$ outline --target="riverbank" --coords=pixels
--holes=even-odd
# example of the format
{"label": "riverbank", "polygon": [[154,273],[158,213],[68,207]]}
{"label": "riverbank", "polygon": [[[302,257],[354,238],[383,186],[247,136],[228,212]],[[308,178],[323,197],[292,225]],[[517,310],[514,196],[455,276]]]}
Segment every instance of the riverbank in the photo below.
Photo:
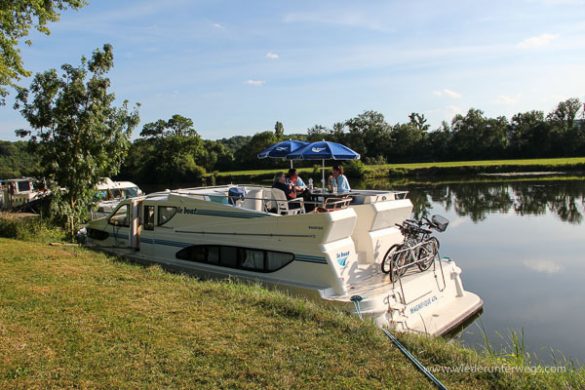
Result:
{"label": "riverbank", "polygon": [[[257,286],[229,282],[201,281],[189,276],[170,274],[157,267],[141,267],[79,247],[51,246],[41,243],[0,239],[0,362],[0,388],[54,388],[75,387],[98,388],[126,387],[269,388],[432,388],[430,384],[374,326],[344,312]],[[481,354],[444,340],[402,334],[401,339],[450,389],[485,388],[582,388],[585,384],[585,370],[564,368],[555,373],[544,367],[533,369],[521,353]]]}
{"label": "riverbank", "polygon": [[[505,160],[465,161],[445,162],[435,162],[375,165],[363,165],[363,169],[350,170],[350,174],[357,170],[359,174],[353,176],[363,176],[367,178],[405,177],[424,177],[470,175],[490,173],[535,172],[585,172],[585,157],[575,157],[571,158],[531,159]],[[230,180],[242,182],[271,179],[275,173],[284,170],[280,169],[254,170],[219,172],[210,175],[222,181]],[[320,178],[318,167],[307,167],[297,169],[305,175],[311,175]]]}

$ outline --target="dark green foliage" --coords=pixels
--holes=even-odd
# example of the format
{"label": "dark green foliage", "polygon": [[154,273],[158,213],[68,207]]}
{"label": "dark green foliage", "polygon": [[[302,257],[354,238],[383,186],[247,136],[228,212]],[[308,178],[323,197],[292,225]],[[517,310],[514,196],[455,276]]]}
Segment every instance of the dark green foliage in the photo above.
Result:
{"label": "dark green foliage", "polygon": [[16,142],[0,141],[0,178],[15,178],[25,176],[34,176],[38,174],[39,168],[39,162],[35,155],[29,151],[27,143],[22,141]]}
{"label": "dark green foliage", "polygon": [[51,242],[62,241],[65,237],[64,232],[60,229],[52,224],[47,220],[42,218],[37,215],[7,214],[0,214],[0,237],[39,242]]}
{"label": "dark green foliage", "polygon": [[[487,117],[481,110],[471,108],[465,115],[456,115],[450,123],[444,121],[436,130],[431,130],[423,114],[410,113],[408,122],[390,125],[381,113],[368,111],[346,121],[334,123],[331,129],[318,124],[308,129],[306,134],[294,134],[284,135],[284,126],[279,121],[275,125],[275,130],[260,132],[252,136],[235,136],[214,141],[201,139],[195,130],[191,119],[176,115],[168,120],[159,120],[145,125],[139,138],[133,144],[123,167],[121,176],[142,183],[167,183],[192,182],[199,185],[201,177],[205,172],[220,171],[234,171],[254,169],[287,169],[289,162],[278,159],[257,160],[257,153],[272,144],[287,138],[311,141],[328,140],[343,143],[360,153],[364,162],[369,165],[380,165],[388,163],[457,161],[585,156],[585,120],[580,119],[581,102],[577,99],[569,99],[558,104],[548,115],[541,111],[530,111],[516,114],[509,120],[502,116],[494,118]],[[14,158],[11,163],[0,167],[0,171],[5,177],[28,174],[35,169],[23,170],[18,167],[29,167],[27,163],[18,164]],[[0,162],[6,155],[10,144],[0,144]],[[297,161],[295,167],[311,168],[313,162]],[[18,148],[18,156],[25,153],[23,148]]]}
{"label": "dark green foliage", "polygon": [[123,176],[142,183],[154,184],[161,183],[167,184],[188,182],[199,185],[207,171],[230,166],[233,159],[233,153],[229,147],[220,142],[203,140],[198,134],[191,119],[175,114],[168,120],[159,120],[145,124],[141,132],[141,138],[137,139],[131,147],[127,161],[122,171]]}

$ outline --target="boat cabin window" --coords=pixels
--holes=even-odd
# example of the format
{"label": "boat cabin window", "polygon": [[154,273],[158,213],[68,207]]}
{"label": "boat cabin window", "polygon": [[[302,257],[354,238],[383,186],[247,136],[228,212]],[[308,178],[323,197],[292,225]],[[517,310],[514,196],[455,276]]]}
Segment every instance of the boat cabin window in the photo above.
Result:
{"label": "boat cabin window", "polygon": [[166,206],[159,206],[158,209],[158,221],[157,226],[161,226],[167,223],[175,216],[177,212],[177,208],[176,207]]}
{"label": "boat cabin window", "polygon": [[123,205],[119,206],[110,218],[109,223],[116,226],[129,227],[129,220],[130,222],[129,213],[130,209],[128,203]]}
{"label": "boat cabin window", "polygon": [[154,217],[155,211],[155,206],[144,206],[143,213],[143,229],[146,230],[154,230],[155,216]]}
{"label": "boat cabin window", "polygon": [[28,181],[18,181],[17,184],[18,192],[24,192],[31,191],[31,183]]}
{"label": "boat cabin window", "polygon": [[218,265],[226,267],[266,273],[276,271],[282,268],[294,260],[294,255],[290,253],[279,252],[263,250],[230,246],[201,245],[184,248],[175,255],[178,259],[209,264]]}
{"label": "boat cabin window", "polygon": [[123,198],[122,197],[123,193],[122,192],[120,189],[110,189],[111,194],[112,198],[117,199]]}
{"label": "boat cabin window", "polygon": [[139,188],[137,187],[131,187],[124,190],[125,196],[127,198],[131,198],[139,196]]}

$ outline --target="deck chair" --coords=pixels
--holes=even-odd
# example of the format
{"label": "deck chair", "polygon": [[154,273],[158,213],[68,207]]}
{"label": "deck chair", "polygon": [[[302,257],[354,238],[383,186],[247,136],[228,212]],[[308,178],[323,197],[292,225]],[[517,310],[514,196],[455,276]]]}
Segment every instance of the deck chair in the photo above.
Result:
{"label": "deck chair", "polygon": [[343,196],[339,197],[331,197],[326,199],[322,206],[317,208],[315,212],[330,212],[342,209],[346,209],[351,204],[352,198],[348,196]]}
{"label": "deck chair", "polygon": [[[288,200],[285,193],[281,190],[276,188],[272,188],[272,197],[276,206],[276,210],[279,215],[292,215],[305,214],[304,198],[299,198]],[[297,204],[300,206],[297,208],[292,208],[289,206],[293,204]]]}

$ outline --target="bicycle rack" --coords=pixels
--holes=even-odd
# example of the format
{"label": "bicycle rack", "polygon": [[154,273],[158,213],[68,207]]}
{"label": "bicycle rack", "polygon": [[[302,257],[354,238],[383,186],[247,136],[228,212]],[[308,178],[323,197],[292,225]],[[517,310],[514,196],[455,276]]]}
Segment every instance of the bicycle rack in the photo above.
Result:
{"label": "bicycle rack", "polygon": [[[402,304],[408,304],[407,301],[402,280],[403,275],[399,275],[397,271],[404,269],[408,270],[408,269],[413,267],[420,263],[426,262],[429,256],[419,259],[418,259],[396,268],[392,268],[392,273],[391,277],[392,281],[392,291],[395,292],[396,286],[399,283]],[[437,253],[434,257],[433,262],[433,271],[435,274],[435,279],[437,279],[437,259],[438,261],[443,283],[443,287],[438,289],[441,293],[446,288],[446,284],[444,272],[439,251]],[[414,257],[415,250],[428,242],[426,241],[416,243],[415,245],[404,245],[407,247],[397,250],[393,256],[403,253],[410,252],[408,255]],[[425,270],[419,272],[426,272],[430,269]]]}

